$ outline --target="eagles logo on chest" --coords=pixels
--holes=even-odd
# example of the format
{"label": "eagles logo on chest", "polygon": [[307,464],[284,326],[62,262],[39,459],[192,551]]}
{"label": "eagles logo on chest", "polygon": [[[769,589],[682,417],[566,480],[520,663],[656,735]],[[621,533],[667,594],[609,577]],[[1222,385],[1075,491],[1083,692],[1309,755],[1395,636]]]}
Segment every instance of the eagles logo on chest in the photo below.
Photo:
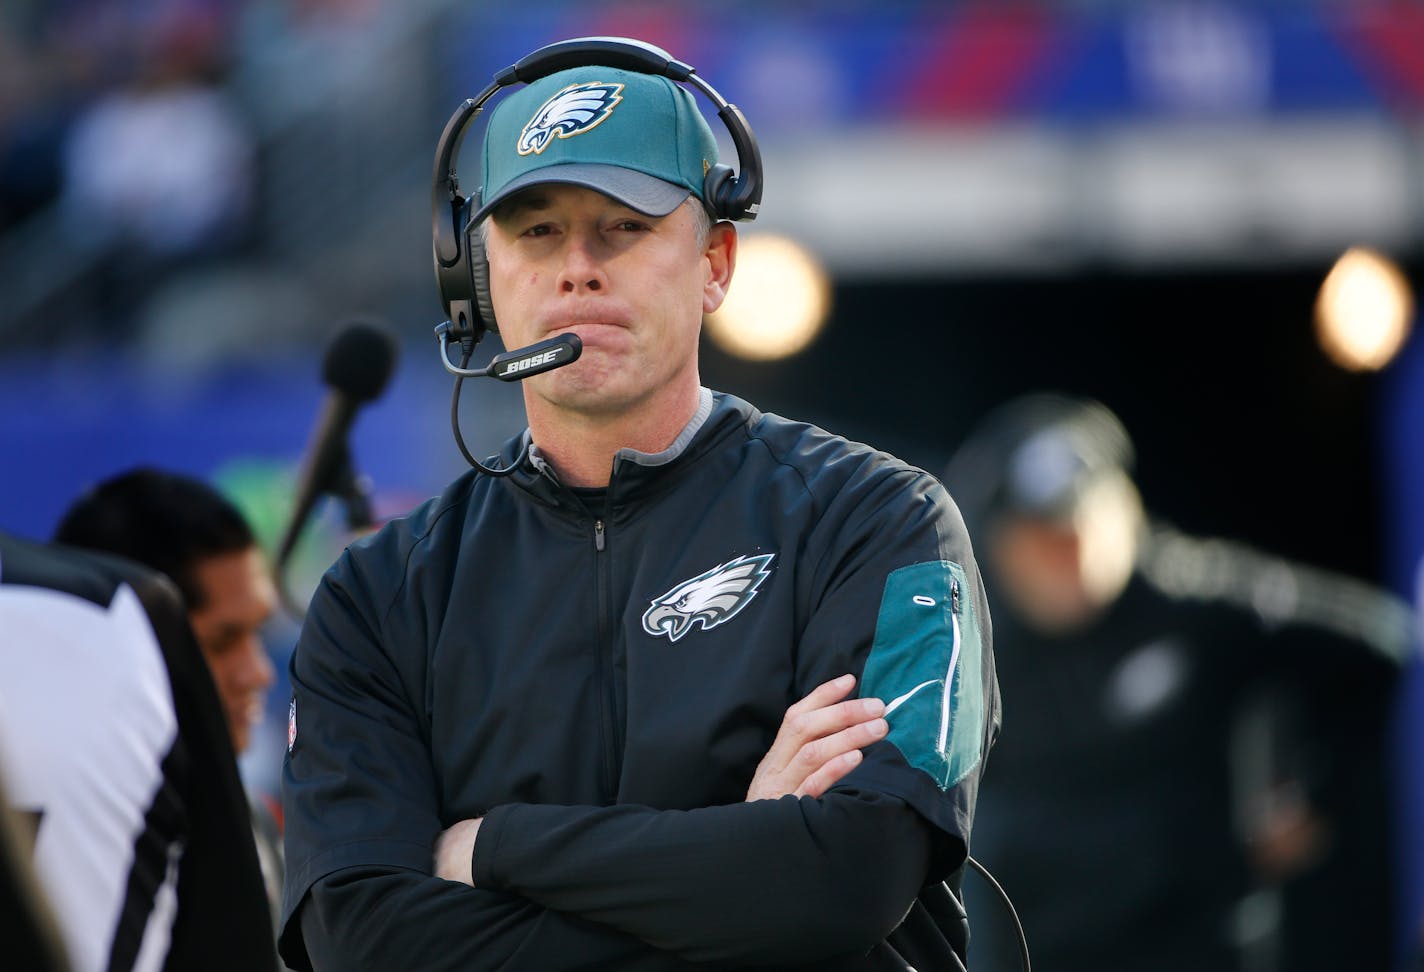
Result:
{"label": "eagles logo on chest", "polygon": [[665,635],[673,642],[677,642],[696,626],[708,630],[729,621],[751,602],[760,586],[771,573],[770,565],[776,554],[765,554],[754,556],[740,556],[678,585],[652,601],[642,620],[644,631],[653,636]]}

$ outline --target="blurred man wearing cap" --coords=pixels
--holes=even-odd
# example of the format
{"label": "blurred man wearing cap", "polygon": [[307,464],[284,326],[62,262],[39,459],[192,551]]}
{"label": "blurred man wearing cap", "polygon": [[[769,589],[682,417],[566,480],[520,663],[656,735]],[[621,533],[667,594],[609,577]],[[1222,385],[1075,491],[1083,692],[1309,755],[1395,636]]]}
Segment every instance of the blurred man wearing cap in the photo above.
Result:
{"label": "blurred man wearing cap", "polygon": [[[1387,911],[1381,851],[1361,822],[1378,813],[1381,721],[1391,675],[1404,649],[1407,611],[1365,585],[1220,541],[1196,540],[1149,521],[1130,475],[1134,449],[1120,420],[1099,402],[1048,393],[1017,398],[987,416],[957,452],[945,476],[975,533],[994,604],[1000,678],[1014,706],[983,793],[975,853],[1001,879],[1020,910],[1040,970],[1382,968],[1389,935],[1380,933]],[[1323,874],[1336,883],[1329,914],[1316,916],[1306,939],[1292,940],[1296,915],[1313,906],[1307,882]],[[997,968],[1012,962],[1013,946],[992,920],[978,927],[979,943]],[[1287,910],[1284,923],[1277,921],[1283,881]]]}
{"label": "blurred man wearing cap", "polygon": [[289,964],[322,968],[678,969],[758,966],[833,969],[963,969],[968,935],[959,895],[980,771],[999,720],[986,603],[960,515],[934,478],[893,458],[701,387],[696,354],[701,317],[719,307],[733,276],[737,233],[707,212],[702,174],[717,162],[716,145],[689,92],[665,78],[605,67],[572,67],[511,93],[494,108],[485,140],[482,222],[493,308],[508,347],[573,331],[584,342],[581,360],[523,383],[529,429],[502,452],[507,467],[532,440],[530,458],[505,479],[467,473],[438,498],[347,550],[315,594],[294,658],[292,739],[284,777],[289,866],[282,947]]}

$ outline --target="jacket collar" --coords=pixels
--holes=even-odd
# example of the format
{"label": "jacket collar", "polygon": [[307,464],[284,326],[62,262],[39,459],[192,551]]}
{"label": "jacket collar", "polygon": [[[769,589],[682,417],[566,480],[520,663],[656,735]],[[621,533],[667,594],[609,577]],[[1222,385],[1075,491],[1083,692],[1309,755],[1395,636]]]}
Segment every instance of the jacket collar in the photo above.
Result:
{"label": "jacket collar", "polygon": [[621,462],[630,462],[649,467],[664,465],[674,460],[687,450],[700,430],[714,410],[714,394],[704,386],[700,388],[698,407],[692,417],[672,443],[667,448],[656,453],[646,453],[630,448],[621,448],[614,458],[614,468],[616,472]]}
{"label": "jacket collar", "polygon": [[[621,449],[615,456],[609,490],[610,502],[622,503],[654,490],[676,471],[693,462],[732,429],[752,421],[755,411],[752,406],[737,397],[703,387],[700,391],[698,406],[690,420],[667,448],[657,453],[648,453],[630,448]],[[507,443],[500,453],[504,463],[512,462],[526,443],[530,445],[528,458],[520,470],[510,477],[511,481],[543,501],[562,506],[577,502],[572,493],[559,482],[556,471],[531,440],[530,430],[526,429]]]}

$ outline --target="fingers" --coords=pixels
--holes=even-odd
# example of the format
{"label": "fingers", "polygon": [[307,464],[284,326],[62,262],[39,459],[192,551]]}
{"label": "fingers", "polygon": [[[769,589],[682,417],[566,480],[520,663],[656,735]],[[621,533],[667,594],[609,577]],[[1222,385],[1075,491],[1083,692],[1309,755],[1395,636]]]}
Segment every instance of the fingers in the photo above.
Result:
{"label": "fingers", "polygon": [[856,685],[856,675],[844,675],[821,684],[787,709],[772,744],[762,761],[762,767],[778,770],[794,759],[798,750],[811,738],[805,720],[812,720],[816,713],[846,697]]}
{"label": "fingers", "polygon": [[786,715],[790,716],[825,707],[845,698],[856,683],[855,675],[846,674],[820,684],[805,697],[788,708]]}
{"label": "fingers", "polygon": [[854,749],[839,755],[827,762],[808,777],[796,791],[794,795],[816,798],[821,796],[862,761],[862,754],[859,749]]}
{"label": "fingers", "polygon": [[461,820],[440,834],[434,846],[434,868],[435,876],[451,881],[456,881],[473,886],[472,869],[473,850],[482,818]]}
{"label": "fingers", "polygon": [[865,722],[859,722],[841,731],[806,744],[798,754],[790,771],[792,776],[804,773],[804,780],[795,792],[799,795],[818,797],[846,775],[861,761],[863,748],[885,737],[888,732],[888,723],[882,717]]}
{"label": "fingers", "polygon": [[[800,760],[803,766],[813,763],[817,766],[840,751],[838,736],[842,731],[883,721],[885,706],[880,699],[871,698],[848,700],[789,718],[784,724],[784,731],[791,745],[797,745],[792,758]],[[871,739],[858,744],[866,746]]]}
{"label": "fingers", "polygon": [[878,699],[845,699],[856,683],[854,676],[844,675],[819,686],[788,709],[772,745],[757,768],[748,791],[748,799],[773,799],[787,794],[819,796],[850,772],[861,760],[860,750],[888,734],[884,703]]}

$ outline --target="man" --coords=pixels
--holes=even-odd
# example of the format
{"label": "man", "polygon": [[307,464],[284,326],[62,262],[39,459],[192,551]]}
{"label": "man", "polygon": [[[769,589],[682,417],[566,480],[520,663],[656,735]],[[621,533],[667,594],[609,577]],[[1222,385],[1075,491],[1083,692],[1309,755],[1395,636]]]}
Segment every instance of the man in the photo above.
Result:
{"label": "man", "polygon": [[[215,683],[232,748],[239,756],[248,749],[254,725],[262,718],[265,699],[276,675],[260,632],[277,607],[276,591],[257,540],[243,514],[217,490],[197,478],[146,467],[124,472],[96,485],[74,502],[62,518],[54,537],[55,542],[117,554],[164,573],[174,581],[183,598],[189,624]],[[282,884],[280,839],[273,813],[259,798],[253,804],[253,825],[274,911]]]}
{"label": "man", "polygon": [[[1098,401],[1036,393],[1007,403],[982,420],[958,451],[945,476],[979,541],[986,580],[994,597],[999,674],[1021,713],[995,749],[995,771],[984,787],[976,853],[1012,894],[1033,944],[1034,967],[1049,972],[1096,969],[1383,968],[1388,964],[1387,850],[1383,844],[1383,719],[1408,630],[1402,605],[1356,581],[1286,562],[1225,541],[1191,538],[1148,520],[1129,472],[1134,449],[1119,419]],[[1000,967],[1012,962],[1011,931],[992,919],[979,926],[981,955]]]}
{"label": "man", "polygon": [[214,488],[194,478],[150,468],[137,468],[102,482],[82,495],[63,516],[54,536],[56,542],[119,554],[167,574],[177,585],[186,603],[189,622],[215,680],[235,752],[247,750],[253,726],[262,718],[264,698],[276,675],[261,638],[261,629],[276,609],[276,593],[256,538],[242,513]]}
{"label": "man", "polygon": [[[737,232],[705,211],[703,173],[716,163],[715,141],[687,91],[663,78],[604,67],[571,67],[509,94],[494,110],[486,133],[482,222],[494,314],[510,348],[572,331],[583,341],[581,360],[523,383],[529,431],[504,447],[506,468],[531,440],[530,458],[505,479],[470,472],[439,497],[346,550],[316,592],[292,662],[293,725],[283,784],[289,867],[281,948],[297,968],[644,969],[739,966],[920,970],[964,968],[967,928],[958,896],[980,771],[999,722],[987,609],[966,532],[952,501],[934,478],[893,458],[701,387],[696,356],[701,318],[721,305],[734,273]],[[601,92],[602,109],[541,142],[542,151],[520,151],[521,133],[548,120],[549,102],[576,90]],[[842,702],[855,676],[863,699]]]}
{"label": "man", "polygon": [[[238,773],[218,711],[216,695],[186,623],[177,593],[167,579],[122,560],[0,536],[0,765],[6,797],[20,818],[41,890],[60,929],[67,960],[75,970],[189,968],[248,970],[269,966],[274,944]],[[20,968],[71,967],[48,948],[38,945],[32,958],[7,954]],[[7,948],[20,948],[33,928],[28,925],[6,933]]]}

